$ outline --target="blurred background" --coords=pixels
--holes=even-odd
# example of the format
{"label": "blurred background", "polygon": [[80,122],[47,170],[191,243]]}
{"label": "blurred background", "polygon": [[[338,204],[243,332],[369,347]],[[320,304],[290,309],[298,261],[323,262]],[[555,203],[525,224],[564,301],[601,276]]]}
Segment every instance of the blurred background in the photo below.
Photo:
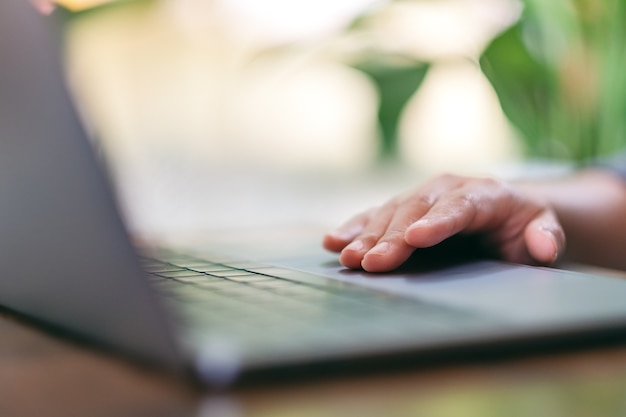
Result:
{"label": "blurred background", "polygon": [[62,0],[59,13],[65,22],[68,78],[88,126],[107,159],[131,226],[141,234],[164,235],[220,228],[271,226],[277,223],[334,224],[440,172],[512,176],[561,171],[616,152],[626,146],[626,55],[622,44],[626,36],[626,3],[619,0],[233,0]]}

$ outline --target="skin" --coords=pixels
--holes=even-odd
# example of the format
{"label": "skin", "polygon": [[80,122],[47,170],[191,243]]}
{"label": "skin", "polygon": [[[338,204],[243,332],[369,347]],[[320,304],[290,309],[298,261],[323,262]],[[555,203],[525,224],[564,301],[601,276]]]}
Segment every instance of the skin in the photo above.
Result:
{"label": "skin", "polygon": [[47,15],[51,14],[54,10],[55,6],[53,0],[31,0],[31,2],[36,8],[38,10],[42,13]]}
{"label": "skin", "polygon": [[[359,214],[325,236],[323,244],[326,249],[339,253],[339,261],[348,268],[376,272],[390,271],[403,265],[416,249],[444,245],[452,235],[474,244],[478,239],[482,253],[516,263],[549,265],[566,256],[568,260],[588,263],[626,270],[626,183],[614,174],[599,170],[586,170],[565,178],[539,182],[509,183],[491,178],[465,177],[453,175],[444,175],[432,179],[416,189],[392,199],[385,204]],[[569,248],[566,253],[566,236]]]}

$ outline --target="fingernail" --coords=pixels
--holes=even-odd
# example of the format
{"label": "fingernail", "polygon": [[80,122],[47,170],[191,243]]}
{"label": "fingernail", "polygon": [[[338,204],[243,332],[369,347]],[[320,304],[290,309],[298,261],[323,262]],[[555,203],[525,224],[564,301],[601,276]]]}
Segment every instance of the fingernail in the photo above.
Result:
{"label": "fingernail", "polygon": [[388,242],[379,242],[375,247],[371,249],[368,253],[369,254],[383,255],[389,251],[390,245]]}
{"label": "fingernail", "polygon": [[345,231],[337,230],[335,230],[330,232],[327,234],[331,236],[334,238],[340,240],[349,240],[354,237],[353,236],[353,235]]}
{"label": "fingernail", "polygon": [[559,247],[557,239],[552,230],[552,229],[544,226],[540,226],[540,230],[543,232],[546,237],[548,237],[553,247],[553,250],[554,254],[551,260],[550,259],[550,263],[555,263],[559,256]]}
{"label": "fingernail", "polygon": [[353,251],[357,252],[362,250],[364,246],[363,242],[359,240],[355,240],[357,241],[354,241],[345,247],[344,250]]}

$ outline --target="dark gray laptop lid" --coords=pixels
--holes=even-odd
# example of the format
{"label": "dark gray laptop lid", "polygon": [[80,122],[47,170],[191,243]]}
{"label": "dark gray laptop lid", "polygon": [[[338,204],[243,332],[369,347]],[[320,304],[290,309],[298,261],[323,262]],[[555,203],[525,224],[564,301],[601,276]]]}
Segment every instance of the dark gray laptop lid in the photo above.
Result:
{"label": "dark gray laptop lid", "polygon": [[58,48],[49,30],[53,20],[38,15],[27,0],[4,0],[0,6],[0,299],[1,305],[70,331],[92,341],[171,367],[180,366],[179,357],[162,309],[152,296],[139,268],[107,183],[98,166],[64,87]]}

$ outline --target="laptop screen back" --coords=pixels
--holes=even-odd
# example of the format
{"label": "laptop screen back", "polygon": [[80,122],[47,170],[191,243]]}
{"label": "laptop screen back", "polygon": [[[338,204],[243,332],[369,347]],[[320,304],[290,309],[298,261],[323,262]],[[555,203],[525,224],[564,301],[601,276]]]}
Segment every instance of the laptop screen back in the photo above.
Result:
{"label": "laptop screen back", "polygon": [[170,366],[178,366],[178,356],[163,313],[143,279],[105,178],[100,170],[64,86],[58,46],[53,40],[52,18],[39,16],[26,0],[4,0],[0,8],[0,304],[98,343]]}

